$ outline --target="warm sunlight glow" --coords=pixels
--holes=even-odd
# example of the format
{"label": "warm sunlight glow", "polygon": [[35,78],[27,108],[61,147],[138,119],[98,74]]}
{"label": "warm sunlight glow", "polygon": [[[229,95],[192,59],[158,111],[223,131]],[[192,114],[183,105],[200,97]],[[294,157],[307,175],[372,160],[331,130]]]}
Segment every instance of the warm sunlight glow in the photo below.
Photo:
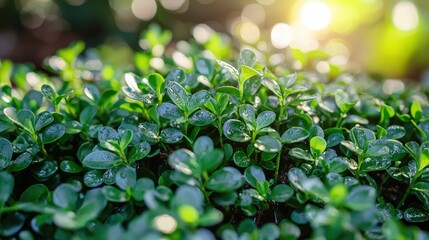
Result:
{"label": "warm sunlight glow", "polygon": [[273,26],[271,33],[271,41],[273,46],[278,49],[282,49],[285,48],[292,42],[293,38],[293,33],[291,28],[288,24],[284,23],[277,23],[277,24]]}
{"label": "warm sunlight glow", "polygon": [[155,227],[162,232],[166,234],[169,234],[175,231],[177,227],[177,222],[174,218],[167,214],[162,214],[164,215],[157,216],[154,220]]}
{"label": "warm sunlight glow", "polygon": [[312,1],[305,3],[302,7],[300,15],[300,20],[303,24],[306,27],[312,30],[321,30],[327,27],[331,21],[332,15],[331,11],[328,6],[324,3],[320,1]]}
{"label": "warm sunlight glow", "polygon": [[419,19],[418,18],[418,12],[416,7],[413,2],[405,1],[401,1],[396,4],[393,10],[392,15],[393,24],[399,29],[403,31],[409,31],[414,29],[417,27]]}

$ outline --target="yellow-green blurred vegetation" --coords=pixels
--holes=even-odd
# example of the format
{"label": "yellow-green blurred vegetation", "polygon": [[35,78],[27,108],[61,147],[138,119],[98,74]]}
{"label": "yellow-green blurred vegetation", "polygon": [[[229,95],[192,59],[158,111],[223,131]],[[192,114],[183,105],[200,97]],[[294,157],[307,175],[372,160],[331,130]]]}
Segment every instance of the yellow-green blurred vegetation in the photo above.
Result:
{"label": "yellow-green blurred vegetation", "polygon": [[220,41],[228,42],[235,46],[251,48],[257,52],[283,53],[287,52],[296,58],[285,59],[283,54],[273,55],[269,60],[273,65],[282,61],[292,61],[292,67],[299,69],[303,66],[300,54],[315,50],[321,50],[332,56],[317,64],[316,69],[322,72],[333,66],[356,72],[363,71],[389,78],[397,78],[421,80],[429,68],[429,1],[425,0],[244,0],[237,1],[215,0],[51,0],[0,0],[0,58],[7,58],[17,61],[27,61],[39,64],[44,57],[76,40],[84,40],[89,47],[103,45],[97,50],[117,64],[133,61],[132,49],[145,49],[145,41],[140,34],[152,23],[157,23],[164,28],[172,31],[173,41],[188,40],[192,35],[198,42],[217,41],[210,37],[214,31],[222,32]]}

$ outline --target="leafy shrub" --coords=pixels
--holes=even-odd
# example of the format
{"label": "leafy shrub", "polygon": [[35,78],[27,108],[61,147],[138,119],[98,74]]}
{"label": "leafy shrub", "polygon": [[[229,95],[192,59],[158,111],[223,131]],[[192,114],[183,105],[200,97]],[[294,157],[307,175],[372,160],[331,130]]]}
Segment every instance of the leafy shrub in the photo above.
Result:
{"label": "leafy shrub", "polygon": [[[1,89],[0,94],[0,234],[2,238],[33,239],[37,238],[76,239],[215,239],[298,239],[305,238],[328,239],[424,239],[427,234],[411,225],[429,221],[429,122],[428,89],[421,86],[383,89],[383,85],[364,76],[339,75],[334,77],[308,71],[293,73],[283,66],[266,66],[256,61],[255,53],[247,49],[241,51],[235,64],[219,60],[213,61],[200,55],[204,49],[227,56],[232,54],[231,49],[220,41],[203,46],[191,43],[187,55],[192,57],[192,69],[181,68],[167,55],[161,58],[150,51],[136,53],[136,68],[128,66],[114,67],[91,55],[81,55],[85,45],[77,42],[46,60],[46,72],[37,72],[27,65],[16,65],[4,60],[0,66]],[[164,62],[163,68],[155,70],[148,63],[155,58]],[[158,29],[154,34],[164,34]]]}

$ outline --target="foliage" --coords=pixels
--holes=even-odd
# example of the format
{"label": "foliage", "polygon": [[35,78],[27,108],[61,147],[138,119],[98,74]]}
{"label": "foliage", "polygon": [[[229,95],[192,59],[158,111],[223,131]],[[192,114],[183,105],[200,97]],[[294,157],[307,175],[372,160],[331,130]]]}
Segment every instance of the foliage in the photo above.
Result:
{"label": "foliage", "polygon": [[364,239],[424,239],[427,234],[411,224],[429,221],[429,119],[428,90],[420,87],[410,87],[400,92],[384,95],[380,84],[364,76],[341,75],[334,79],[313,71],[292,73],[287,68],[266,66],[258,62],[254,52],[246,49],[239,53],[236,66],[231,59],[213,60],[202,56],[203,47],[191,42],[192,69],[182,69],[167,55],[163,57],[164,68],[158,72],[141,62],[142,55],[151,59],[151,51],[136,53],[136,68],[114,68],[108,65],[93,69],[90,64],[104,60],[81,55],[85,45],[77,43],[59,51],[47,60],[46,72],[39,72],[26,65],[14,65],[7,60],[1,63],[0,121],[0,234],[2,238],[111,239],[158,239],[164,237],[172,239]]}

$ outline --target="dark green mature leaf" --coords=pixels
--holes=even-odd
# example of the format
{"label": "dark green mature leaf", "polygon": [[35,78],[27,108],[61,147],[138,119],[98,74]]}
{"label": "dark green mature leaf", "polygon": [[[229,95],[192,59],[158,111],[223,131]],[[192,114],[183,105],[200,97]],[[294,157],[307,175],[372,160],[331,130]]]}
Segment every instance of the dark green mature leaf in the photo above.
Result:
{"label": "dark green mature leaf", "polygon": [[209,101],[211,96],[209,92],[205,90],[201,90],[192,95],[192,96],[189,101],[188,109],[189,113],[191,113],[193,112],[202,105]]}
{"label": "dark green mature leaf", "polygon": [[64,126],[62,124],[54,123],[56,124],[52,124],[45,128],[42,133],[42,141],[45,145],[46,144],[52,143],[56,141],[64,135],[66,130]]}
{"label": "dark green mature leaf", "polygon": [[272,189],[270,195],[269,194],[269,199],[274,201],[277,202],[285,202],[290,199],[293,195],[294,194],[294,190],[289,186],[285,184],[278,184]]}
{"label": "dark green mature leaf", "polygon": [[279,85],[276,81],[270,78],[264,77],[262,80],[262,85],[263,85],[268,89],[274,93],[277,97],[282,97],[282,93]]}
{"label": "dark green mature leaf", "polygon": [[253,95],[257,92],[261,85],[261,76],[259,75],[255,75],[244,82],[243,90],[244,90],[243,94],[243,98],[253,97]]}
{"label": "dark green mature leaf", "polygon": [[128,160],[132,162],[134,162],[142,159],[148,155],[151,150],[151,147],[149,143],[145,142],[142,142],[138,145],[133,147],[129,153],[128,156]]}
{"label": "dark green mature leaf", "polygon": [[84,167],[86,167],[94,169],[108,169],[113,167],[121,163],[122,162],[119,156],[113,153],[107,151],[101,150],[100,151],[96,151],[92,152],[85,157],[82,162]]}
{"label": "dark green mature leaf", "polygon": [[213,64],[209,59],[205,58],[199,58],[196,63],[196,69],[199,73],[208,77],[210,77],[212,76],[214,72],[214,68]]}
{"label": "dark green mature leaf", "polygon": [[11,172],[17,172],[22,170],[28,167],[31,163],[33,159],[33,156],[28,152],[24,152],[13,161],[12,161],[10,166],[8,167],[8,171]]}
{"label": "dark green mature leaf", "polygon": [[254,124],[256,120],[256,116],[254,108],[249,104],[245,104],[239,108],[239,113],[240,115],[246,123],[251,124],[249,125],[254,125]]}
{"label": "dark green mature leaf", "polygon": [[11,144],[8,140],[4,138],[0,138],[0,170],[5,168],[9,166],[11,160],[13,155],[13,149]]}
{"label": "dark green mature leaf", "polygon": [[9,118],[9,120],[16,124],[22,128],[26,131],[30,133],[34,133],[35,129],[34,130],[35,121],[35,117],[34,113],[29,110],[25,109],[20,110],[17,112],[15,108],[11,107],[6,107],[8,108],[3,109],[4,114]]}
{"label": "dark green mature leaf", "polygon": [[242,175],[237,169],[230,167],[225,167],[223,168],[218,170],[213,173],[209,178],[207,182],[207,188],[215,192],[220,192],[220,193],[233,191],[239,188],[243,185],[243,180]]}
{"label": "dark green mature leaf", "polygon": [[2,209],[2,208],[12,193],[14,188],[14,178],[10,173],[3,171],[1,171],[0,174],[0,181],[1,185],[0,192],[0,209]]}
{"label": "dark green mature leaf", "polygon": [[194,153],[186,149],[180,149],[175,151],[170,155],[170,156],[168,160],[169,165],[175,169],[175,170],[187,175],[189,175],[197,173],[198,165]]}
{"label": "dark green mature leaf", "polygon": [[100,101],[101,96],[100,91],[95,85],[89,84],[85,84],[84,87],[84,93],[92,102],[97,103]]}
{"label": "dark green mature leaf", "polygon": [[170,81],[166,87],[167,93],[170,98],[175,104],[177,107],[183,111],[187,111],[188,109],[189,104],[191,96],[190,95],[180,84],[176,82]]}
{"label": "dark green mature leaf", "polygon": [[275,153],[280,151],[282,147],[280,141],[273,137],[268,135],[266,135],[259,137],[255,142],[254,144],[255,148],[256,148],[263,152]]}
{"label": "dark green mature leaf", "polygon": [[216,116],[214,114],[204,110],[199,110],[195,112],[189,119],[190,124],[197,126],[206,126],[210,124],[216,120]]}
{"label": "dark green mature leaf", "polygon": [[373,187],[361,185],[362,186],[357,186],[352,189],[348,195],[346,200],[346,204],[350,209],[358,211],[362,211],[371,207],[374,206],[375,201],[376,197],[376,191]]}
{"label": "dark green mature leaf", "polygon": [[412,207],[407,209],[404,212],[404,218],[409,222],[424,222],[429,220],[429,214],[428,212],[417,208]]}
{"label": "dark green mature leaf", "polygon": [[258,116],[256,120],[257,126],[256,125],[257,130],[259,130],[265,127],[267,127],[274,122],[275,118],[276,118],[276,114],[274,112],[270,111],[262,111]]}
{"label": "dark green mature leaf", "polygon": [[176,105],[169,103],[163,103],[157,107],[157,111],[160,116],[167,119],[172,120],[176,120],[184,117],[183,111],[179,109]]}
{"label": "dark green mature leaf", "polygon": [[36,116],[35,130],[38,131],[43,128],[47,126],[53,122],[54,120],[54,118],[50,112],[46,111],[44,111]]}
{"label": "dark green mature leaf", "polygon": [[98,111],[96,107],[92,105],[89,105],[83,109],[79,116],[79,121],[84,125],[89,125],[97,113],[97,111]]}
{"label": "dark green mature leaf", "polygon": [[49,161],[44,161],[40,163],[39,163],[32,168],[32,171],[36,178],[37,178],[40,180],[45,180],[49,177],[56,173],[58,169],[58,163],[52,160],[47,160]]}
{"label": "dark green mature leaf", "polygon": [[102,189],[102,191],[104,195],[108,201],[120,203],[129,201],[130,197],[127,193],[122,191],[115,187],[111,186],[104,186]]}
{"label": "dark green mature leaf", "polygon": [[57,94],[53,88],[50,85],[44,84],[41,87],[41,91],[44,96],[52,101],[54,101],[57,96]]}
{"label": "dark green mature leaf", "polygon": [[233,160],[236,165],[240,167],[248,167],[250,163],[251,160],[250,159],[244,152],[240,150],[240,151],[235,152],[233,156]]}
{"label": "dark green mature leaf", "polygon": [[83,180],[86,186],[91,187],[96,187],[101,185],[102,183],[103,185],[103,172],[99,170],[90,170],[83,176]]}
{"label": "dark green mature leaf", "polygon": [[216,61],[220,67],[225,69],[226,70],[231,74],[234,79],[238,80],[239,78],[239,73],[237,69],[228,63],[225,62],[220,60],[216,60]]}
{"label": "dark green mature leaf", "polygon": [[206,136],[201,136],[196,139],[193,146],[193,151],[197,156],[199,155],[203,155],[203,154],[212,152],[214,149],[214,145],[213,141],[210,137]]}
{"label": "dark green mature leaf", "polygon": [[369,140],[366,133],[365,133],[364,129],[357,127],[355,127],[350,130],[350,138],[351,140],[354,144],[356,146],[360,149],[364,151],[366,150],[368,143]]}
{"label": "dark green mature leaf", "polygon": [[240,53],[238,60],[238,65],[245,65],[251,67],[253,67],[256,62],[256,56],[254,52],[252,50],[248,49],[243,49]]}
{"label": "dark green mature leaf", "polygon": [[83,169],[83,168],[73,161],[69,160],[65,160],[60,163],[60,169],[65,172],[70,173],[78,173],[82,171]]}
{"label": "dark green mature leaf", "polygon": [[233,141],[240,142],[246,142],[250,140],[251,138],[249,135],[248,131],[245,124],[242,122],[238,120],[234,119],[229,119],[223,126],[223,131],[226,137],[229,139]]}
{"label": "dark green mature leaf", "polygon": [[350,109],[354,107],[354,106],[357,102],[357,100],[354,100],[350,99],[349,94],[343,91],[343,90],[339,90],[335,92],[335,101],[342,113],[347,113]]}
{"label": "dark green mature leaf", "polygon": [[179,129],[175,128],[166,128],[162,130],[160,134],[161,140],[166,143],[176,143],[182,140],[183,136],[183,134]]}
{"label": "dark green mature leaf", "polygon": [[290,128],[284,132],[281,138],[282,142],[288,144],[294,143],[298,142],[303,141],[308,138],[310,134],[309,133],[307,130],[301,127],[292,127]]}
{"label": "dark green mature leaf", "polygon": [[70,184],[66,183],[63,183],[56,188],[53,193],[53,203],[57,206],[61,208],[69,210],[73,210],[76,208],[78,201],[78,192],[74,186]]}
{"label": "dark green mature leaf", "polygon": [[205,171],[210,172],[216,169],[222,164],[224,155],[223,151],[219,149],[215,149],[209,152],[206,152],[200,155],[199,153],[197,156],[201,169],[201,171]]}
{"label": "dark green mature leaf", "polygon": [[246,168],[244,175],[246,180],[249,184],[255,188],[257,188],[258,183],[261,184],[266,180],[265,175],[263,171],[260,167],[256,166],[250,166]]}
{"label": "dark green mature leaf", "polygon": [[136,169],[132,167],[128,166],[125,166],[121,168],[116,172],[115,179],[117,185],[120,189],[125,190],[128,188],[134,188],[137,178]]}
{"label": "dark green mature leaf", "polygon": [[293,148],[289,150],[289,155],[298,159],[301,159],[309,161],[314,161],[313,157],[306,151],[300,148]]}

